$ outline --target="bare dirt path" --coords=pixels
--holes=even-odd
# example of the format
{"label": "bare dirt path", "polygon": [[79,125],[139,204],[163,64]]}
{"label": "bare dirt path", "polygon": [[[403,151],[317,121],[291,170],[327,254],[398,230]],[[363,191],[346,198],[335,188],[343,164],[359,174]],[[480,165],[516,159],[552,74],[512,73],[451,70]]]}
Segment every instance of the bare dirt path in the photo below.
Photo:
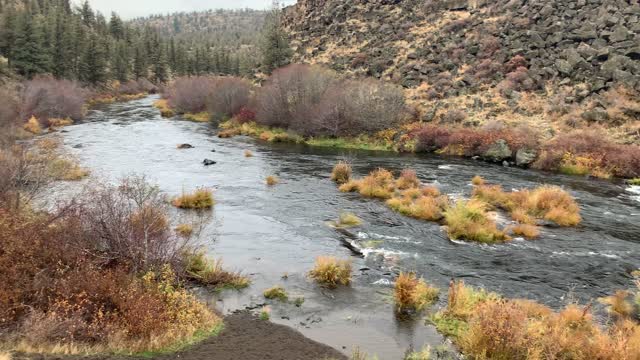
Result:
{"label": "bare dirt path", "polygon": [[[307,338],[297,331],[288,327],[261,320],[251,314],[244,312],[225,317],[225,328],[220,334],[183,351],[176,353],[157,356],[153,359],[211,360],[320,360],[331,359],[342,360],[347,358],[337,350]],[[17,360],[136,360],[148,358],[122,356],[118,355],[103,355],[86,357],[72,356],[30,355],[18,355],[13,356]]]}

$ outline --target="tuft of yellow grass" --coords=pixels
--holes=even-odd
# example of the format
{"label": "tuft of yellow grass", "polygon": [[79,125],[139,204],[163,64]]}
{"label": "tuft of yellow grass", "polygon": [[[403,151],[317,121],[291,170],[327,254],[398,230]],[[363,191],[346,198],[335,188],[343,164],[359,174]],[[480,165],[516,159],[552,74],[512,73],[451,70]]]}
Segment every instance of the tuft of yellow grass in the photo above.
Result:
{"label": "tuft of yellow grass", "polygon": [[57,180],[66,181],[77,181],[82,179],[90,175],[90,171],[86,169],[81,167],[76,160],[69,158],[62,157],[58,157],[49,162],[49,171],[52,177]]}
{"label": "tuft of yellow grass", "polygon": [[348,162],[344,161],[339,161],[334,167],[332,171],[331,178],[333,181],[339,184],[344,184],[349,182],[351,178],[352,174],[352,166]]}
{"label": "tuft of yellow grass", "polygon": [[74,121],[72,119],[68,118],[63,118],[65,119],[59,118],[52,118],[47,120],[50,128],[57,128],[66,126],[73,125]]}
{"label": "tuft of yellow grass", "polygon": [[514,235],[518,236],[522,236],[527,239],[534,239],[540,236],[540,232],[537,226],[533,225],[525,224],[519,224],[512,227],[512,231]]}
{"label": "tuft of yellow grass", "polygon": [[42,128],[39,121],[38,120],[35,116],[33,116],[24,124],[23,129],[35,135],[37,135],[41,133],[42,132]]}
{"label": "tuft of yellow grass", "polygon": [[288,297],[287,293],[283,287],[278,285],[268,289],[263,292],[263,296],[268,299],[277,299],[281,301],[287,301]]}
{"label": "tuft of yellow grass", "polygon": [[394,291],[394,296],[397,312],[404,312],[408,310],[421,311],[427,306],[434,303],[438,299],[439,289],[436,288],[429,285],[421,278],[417,278],[414,273],[406,273],[402,272],[396,280]]}
{"label": "tuft of yellow grass", "polygon": [[183,193],[182,195],[175,197],[172,201],[172,205],[178,208],[185,209],[209,209],[213,207],[215,203],[211,189],[201,188],[191,193]]}
{"label": "tuft of yellow grass", "polygon": [[359,191],[360,184],[360,180],[351,180],[339,186],[339,191],[344,192],[355,192]]}
{"label": "tuft of yellow grass", "polygon": [[266,178],[266,184],[269,186],[274,186],[278,184],[279,182],[279,178],[276,176],[275,175],[271,175]]}
{"label": "tuft of yellow grass", "polygon": [[383,199],[387,199],[391,197],[394,190],[394,178],[391,172],[382,168],[380,168],[373,171],[359,182],[358,190],[362,196]]}
{"label": "tuft of yellow grass", "polygon": [[320,284],[331,288],[335,288],[339,285],[349,285],[351,282],[351,276],[352,268],[350,260],[341,260],[331,256],[320,256],[316,258],[314,269],[309,272],[310,277]]}
{"label": "tuft of yellow grass", "polygon": [[180,235],[187,238],[191,236],[192,235],[194,230],[192,225],[190,224],[180,224],[176,226],[175,231]]}
{"label": "tuft of yellow grass", "polygon": [[477,175],[472,178],[472,184],[476,186],[478,186],[485,185],[485,181],[481,176]]}
{"label": "tuft of yellow grass", "polygon": [[165,118],[170,118],[174,116],[175,114],[173,110],[170,107],[167,100],[165,99],[160,99],[155,101],[153,105],[160,110],[161,116]]}
{"label": "tuft of yellow grass", "polygon": [[396,181],[396,188],[400,190],[404,190],[413,188],[417,188],[420,186],[420,182],[418,178],[415,170],[411,169],[403,169],[399,177]]}
{"label": "tuft of yellow grass", "polygon": [[341,213],[337,224],[341,227],[351,227],[358,226],[362,224],[362,220],[359,217],[352,213]]}
{"label": "tuft of yellow grass", "polygon": [[248,158],[251,157],[255,156],[253,154],[250,150],[245,150],[244,152],[244,156]]}
{"label": "tuft of yellow grass", "polygon": [[443,211],[447,208],[449,200],[446,196],[439,196],[439,192],[436,188],[425,187],[423,190],[412,188],[405,190],[399,195],[387,200],[386,204],[392,209],[404,215],[423,220],[430,221],[437,221],[443,218]]}
{"label": "tuft of yellow grass", "polygon": [[211,115],[207,112],[202,112],[198,113],[187,113],[183,115],[184,119],[187,120],[195,122],[209,122],[211,118]]}
{"label": "tuft of yellow grass", "polygon": [[447,209],[444,214],[448,233],[451,238],[457,240],[464,240],[485,243],[501,243],[511,240],[503,231],[497,229],[496,222],[489,218],[486,209],[486,204],[477,200],[464,201],[460,200],[453,206]]}
{"label": "tuft of yellow grass", "polygon": [[196,252],[198,253],[185,254],[186,271],[189,278],[201,284],[218,288],[229,288],[240,289],[249,286],[251,280],[237,272],[224,271],[222,259],[209,259],[204,252]]}

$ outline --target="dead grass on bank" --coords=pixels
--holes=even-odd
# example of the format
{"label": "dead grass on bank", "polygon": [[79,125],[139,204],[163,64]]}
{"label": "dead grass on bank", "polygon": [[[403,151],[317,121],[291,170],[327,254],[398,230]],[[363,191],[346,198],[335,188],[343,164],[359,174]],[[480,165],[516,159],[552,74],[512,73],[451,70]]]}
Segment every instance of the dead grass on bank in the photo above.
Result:
{"label": "dead grass on bank", "polygon": [[176,115],[175,114],[175,113],[171,108],[168,103],[168,100],[164,99],[159,99],[154,102],[153,105],[160,110],[161,116],[165,118],[170,118]]}
{"label": "dead grass on bank", "polygon": [[309,272],[309,276],[321,285],[331,288],[334,288],[340,285],[348,286],[351,282],[351,278],[352,268],[351,261],[347,260],[341,260],[335,257],[329,256],[318,256],[316,260],[314,268]]}
{"label": "dead grass on bank", "polygon": [[187,277],[192,280],[198,283],[215,288],[228,288],[241,289],[249,286],[251,280],[239,273],[225,270],[221,259],[209,259],[204,252],[197,252],[192,254],[188,254],[185,260]]}

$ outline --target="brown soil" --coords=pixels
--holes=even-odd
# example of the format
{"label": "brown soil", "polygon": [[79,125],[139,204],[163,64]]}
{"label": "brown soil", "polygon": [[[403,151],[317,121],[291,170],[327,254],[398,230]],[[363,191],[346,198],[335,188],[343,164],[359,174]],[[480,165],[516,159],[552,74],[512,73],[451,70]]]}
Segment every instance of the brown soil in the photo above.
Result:
{"label": "brown soil", "polygon": [[[338,360],[347,359],[344,355],[332,348],[307,338],[297,331],[289,327],[262,320],[251,314],[244,312],[231,315],[225,318],[225,328],[219,335],[206,340],[199,344],[177,353],[155,356],[154,359],[212,360],[315,360],[334,359]],[[14,360],[73,360],[77,359],[90,360],[128,360],[149,359],[138,357],[131,357],[119,355],[102,355],[86,357],[70,356],[38,355],[15,355]]]}

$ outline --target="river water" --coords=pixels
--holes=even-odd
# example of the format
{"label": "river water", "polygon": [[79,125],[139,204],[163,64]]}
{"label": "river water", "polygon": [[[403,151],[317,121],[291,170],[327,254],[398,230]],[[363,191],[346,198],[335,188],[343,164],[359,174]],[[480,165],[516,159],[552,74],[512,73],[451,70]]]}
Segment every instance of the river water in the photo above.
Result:
{"label": "river water", "polygon": [[[253,285],[244,291],[205,295],[223,312],[263,304],[262,291],[276,284],[283,285],[292,297],[304,296],[306,302],[299,308],[291,304],[272,304],[272,320],[298,329],[308,336],[348,353],[355,346],[382,359],[399,359],[408,347],[421,348],[423,344],[439,345],[443,340],[433,328],[420,321],[399,320],[393,315],[392,282],[399,270],[413,270],[445,291],[452,277],[512,297],[531,298],[557,308],[569,301],[587,302],[631,285],[630,270],[640,268],[640,189],[610,182],[504,167],[466,159],[421,155],[339,150],[267,143],[248,138],[219,139],[210,125],[162,118],[152,104],[154,96],[140,100],[110,105],[91,112],[83,123],[65,128],[64,143],[97,178],[113,180],[131,173],[144,174],[171,196],[203,186],[214,188],[217,202],[210,225],[203,231],[200,241],[212,256],[222,257],[228,268],[240,270],[251,277]],[[436,184],[442,192],[458,196],[470,196],[470,180],[475,174],[509,189],[551,184],[563,186],[575,196],[581,207],[583,223],[574,229],[544,228],[540,239],[533,241],[516,240],[506,245],[481,245],[450,241],[438,224],[414,220],[393,212],[381,202],[364,199],[355,194],[341,194],[329,178],[333,165],[344,157],[351,160],[356,176],[362,176],[378,166],[398,171],[404,168],[414,168],[422,182]],[[354,266],[354,286],[331,291],[323,290],[308,280],[305,275],[318,255],[332,255],[352,259]],[[363,226],[352,229],[355,239],[351,239],[329,227],[326,222],[337,218],[343,210],[354,213],[364,220]],[[365,257],[358,256],[341,244],[345,239],[363,248],[368,240],[376,241],[377,248],[364,249]],[[277,175],[282,183],[268,188],[264,181],[267,175]],[[201,165],[205,157],[218,162],[209,168]],[[195,149],[177,150],[176,144],[190,143]],[[253,151],[254,157],[244,158],[244,150]]]}

